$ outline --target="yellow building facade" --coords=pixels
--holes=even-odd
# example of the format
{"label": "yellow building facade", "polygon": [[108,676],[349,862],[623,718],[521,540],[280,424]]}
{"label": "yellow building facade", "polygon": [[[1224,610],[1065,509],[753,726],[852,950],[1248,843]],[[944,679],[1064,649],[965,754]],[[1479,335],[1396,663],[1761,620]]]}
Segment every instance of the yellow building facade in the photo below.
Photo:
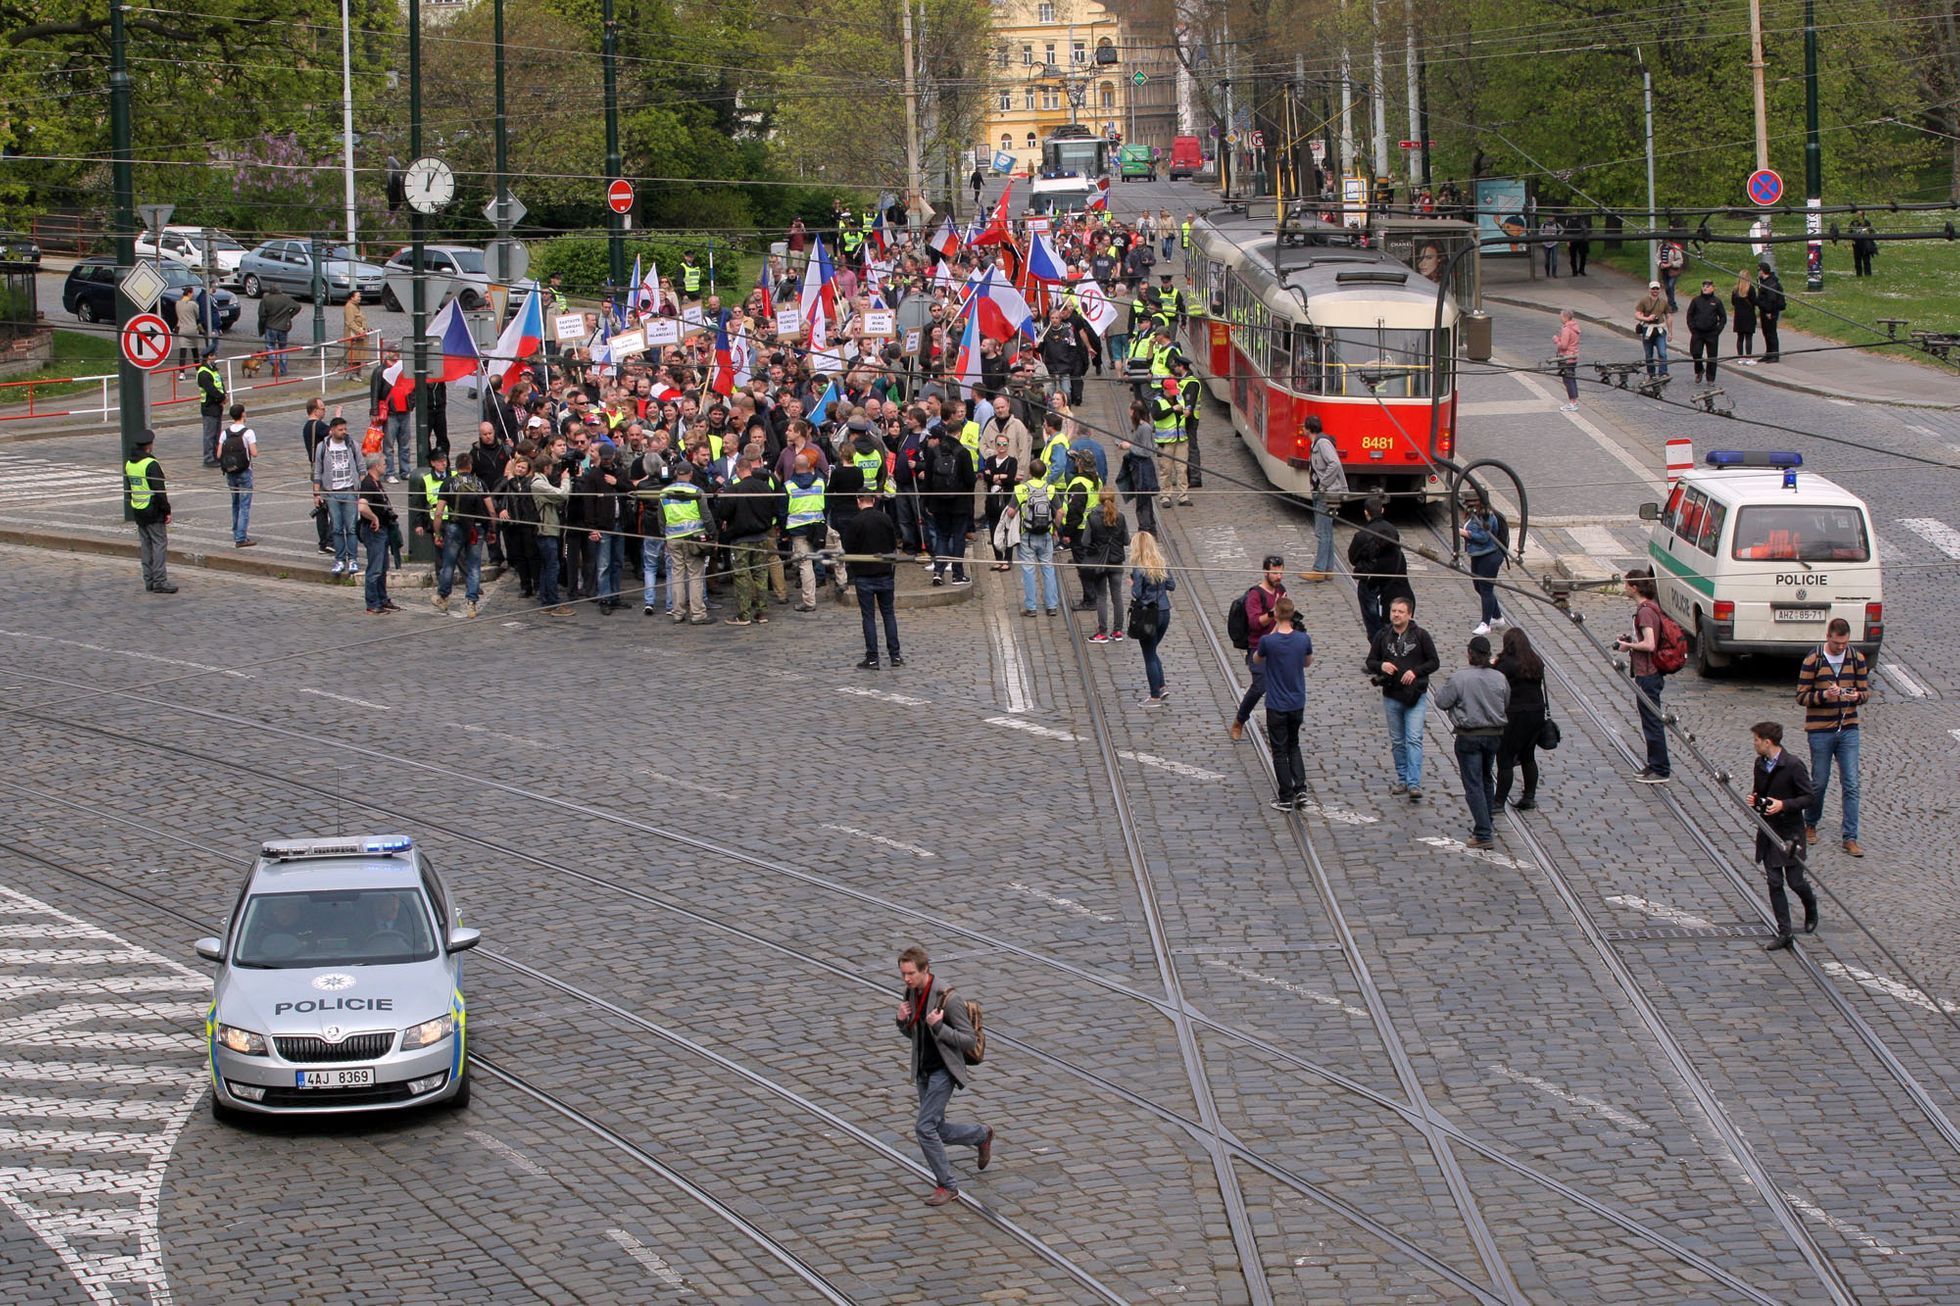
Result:
{"label": "yellow building facade", "polygon": [[[983,159],[1003,150],[1015,157],[1020,168],[1039,167],[1041,141],[1061,127],[1075,122],[1100,136],[1120,135],[1123,141],[1168,148],[1175,129],[1175,67],[1168,40],[1145,39],[1148,34],[1130,31],[1111,7],[1093,0],[994,0],[989,90],[978,149]],[[1134,79],[1140,70],[1145,77],[1142,87]]]}

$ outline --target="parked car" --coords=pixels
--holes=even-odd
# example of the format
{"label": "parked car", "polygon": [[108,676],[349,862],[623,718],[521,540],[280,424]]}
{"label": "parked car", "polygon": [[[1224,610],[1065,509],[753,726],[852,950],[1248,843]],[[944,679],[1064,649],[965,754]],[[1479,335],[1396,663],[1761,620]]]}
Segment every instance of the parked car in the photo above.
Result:
{"label": "parked car", "polygon": [[[436,296],[429,296],[425,290],[425,307],[432,313],[453,295],[460,299],[464,311],[476,311],[486,303],[491,282],[484,250],[460,245],[425,245],[423,259],[424,271],[430,286],[439,288]],[[388,310],[401,312],[407,303],[396,290],[397,284],[407,287],[411,276],[411,250],[405,246],[389,258],[384,266],[390,284],[383,294],[382,303]]]}
{"label": "parked car", "polygon": [[38,244],[30,237],[19,233],[0,231],[0,263],[11,264],[23,264],[38,267],[41,261],[42,252]]}
{"label": "parked car", "polygon": [[[69,273],[62,288],[62,306],[85,323],[116,322],[117,267],[113,257],[97,256],[80,261]],[[165,260],[155,266],[167,285],[161,296],[158,311],[174,317],[174,305],[186,287],[197,288],[201,305],[206,291],[201,277],[187,266]],[[220,330],[228,329],[237,321],[242,308],[236,296],[224,289],[216,289],[213,301]]]}
{"label": "parked car", "polygon": [[245,295],[258,299],[269,288],[278,286],[301,298],[311,298],[313,291],[313,269],[316,252],[325,255],[322,268],[326,297],[329,303],[341,303],[357,288],[367,302],[379,302],[385,286],[384,271],[379,265],[361,260],[355,250],[345,244],[327,247],[305,239],[274,238],[245,254],[239,265],[240,285]]}
{"label": "parked car", "polygon": [[203,272],[207,243],[218,285],[235,287],[239,281],[238,268],[246,252],[244,247],[227,233],[219,229],[182,225],[166,226],[159,237],[145,231],[136,238],[136,252],[139,258],[171,260]]}

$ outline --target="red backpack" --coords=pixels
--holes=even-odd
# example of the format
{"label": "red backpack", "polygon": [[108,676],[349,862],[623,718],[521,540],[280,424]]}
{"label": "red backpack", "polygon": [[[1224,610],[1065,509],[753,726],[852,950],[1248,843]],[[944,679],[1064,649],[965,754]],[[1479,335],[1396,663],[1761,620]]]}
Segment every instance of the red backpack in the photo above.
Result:
{"label": "red backpack", "polygon": [[1687,636],[1680,624],[1666,614],[1657,603],[1652,603],[1659,618],[1656,646],[1651,656],[1655,670],[1664,675],[1671,675],[1681,670],[1687,664],[1689,648]]}

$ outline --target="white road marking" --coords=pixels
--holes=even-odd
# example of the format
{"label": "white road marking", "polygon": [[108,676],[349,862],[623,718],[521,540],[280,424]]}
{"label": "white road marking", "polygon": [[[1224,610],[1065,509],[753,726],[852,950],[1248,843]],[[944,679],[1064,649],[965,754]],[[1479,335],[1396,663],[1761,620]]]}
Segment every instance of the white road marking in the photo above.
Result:
{"label": "white road marking", "polygon": [[1042,737],[1065,742],[1076,742],[1078,737],[1069,731],[1040,725],[1036,723],[1013,717],[988,717],[985,723],[1021,731]]}
{"label": "white road marking", "polygon": [[846,834],[856,838],[930,859],[936,857],[935,853],[922,847],[896,840],[848,825],[825,823],[820,823],[823,828]]}
{"label": "white road marking", "polygon": [[989,604],[986,610],[985,622],[996,659],[1000,666],[1007,711],[1012,714],[1026,713],[1034,703],[1029,684],[1028,670],[1020,645],[1000,611]]}
{"label": "white road marking", "polygon": [[1960,729],[1955,729],[1948,732],[1958,741],[1960,741]]}
{"label": "white road marking", "polygon": [[1624,544],[1609,530],[1596,526],[1579,526],[1566,528],[1582,552],[1589,556],[1597,558],[1622,556],[1634,551]]}
{"label": "white road marking", "polygon": [[212,672],[236,678],[255,678],[249,673],[235,671],[225,667],[142,652],[135,650],[115,648],[85,641],[73,640],[23,631],[0,630],[0,636],[48,643],[95,652],[113,654],[139,660]]}
{"label": "white road marking", "polygon": [[316,696],[355,706],[373,710],[386,711],[393,710],[389,705],[359,699],[313,688],[302,687],[297,690],[298,693]]}
{"label": "white road marking", "polygon": [[1123,758],[1171,772],[1188,778],[1210,781],[1225,780],[1225,775],[1207,769],[1146,753],[1119,750],[1118,755]]}
{"label": "white road marking", "polygon": [[1606,902],[1636,910],[1669,923],[1689,928],[1714,928],[1714,922],[1675,907],[1630,895],[1612,895],[1605,898]]}
{"label": "white road marking", "polygon": [[[199,1005],[180,996],[112,1003],[100,1000],[111,993],[205,993],[207,977],[73,915],[9,889],[0,888],[0,907],[11,925],[38,917],[41,935],[97,939],[113,946],[94,949],[0,950],[0,965],[49,967],[46,973],[5,975],[0,995],[0,1148],[33,1153],[38,1164],[0,1166],[0,1204],[49,1247],[91,1301],[104,1306],[138,1300],[161,1306],[172,1302],[157,1223],[165,1167],[188,1118],[207,1087],[199,1066]],[[103,1061],[42,1061],[6,1055],[12,1048],[104,1048],[117,1054]],[[161,1022],[174,1028],[143,1030],[129,1026]],[[107,966],[127,967],[125,973],[102,973]],[[53,1005],[19,1005],[53,997]]]}
{"label": "white road marking", "polygon": [[1792,1206],[1850,1240],[1864,1245],[1881,1255],[1891,1256],[1901,1254],[1899,1249],[1852,1224],[1832,1215],[1793,1192],[1784,1189],[1783,1196]]}
{"label": "white road marking", "polygon": [[645,768],[640,768],[640,773],[665,784],[718,798],[725,798],[727,791]]}
{"label": "white road marking", "polygon": [[1101,914],[1073,899],[1061,897],[1018,881],[1010,881],[1008,887],[1012,890],[1033,898],[1064,911],[1097,920],[1102,923],[1116,923],[1122,918]]}
{"label": "white road marking", "polygon": [[1903,669],[1888,660],[1880,660],[1875,668],[1911,698],[1925,698],[1929,695],[1929,690]]}
{"label": "white road marking", "polygon": [[929,705],[929,700],[922,699],[886,691],[858,687],[840,686],[835,688],[838,693],[868,698],[908,706],[920,706]]}
{"label": "white road marking", "polygon": [[1875,973],[1834,961],[1823,961],[1820,966],[1827,974],[1853,982],[1872,991],[1926,1010],[1960,1016],[1960,1005],[1944,999],[1937,999],[1917,988]]}
{"label": "white road marking", "polygon": [[473,1129],[466,1131],[465,1136],[502,1158],[516,1169],[540,1178],[550,1178],[550,1171],[515,1148],[483,1130]]}
{"label": "white road marking", "polygon": [[1531,863],[1511,858],[1489,850],[1471,848],[1461,840],[1438,836],[1424,836],[1417,841],[1446,851],[1459,852],[1490,864],[1510,869],[1523,870],[1535,869]]}
{"label": "white road marking", "polygon": [[1333,995],[1306,988],[1281,979],[1261,974],[1220,958],[1207,958],[1201,963],[1206,966],[1225,970],[1241,978],[1282,990],[1320,1005],[1336,1008],[1355,1019],[1371,1020],[1369,1013]]}
{"label": "white road marking", "polygon": [[1339,808],[1328,807],[1313,801],[1297,806],[1296,810],[1318,815],[1328,821],[1341,824],[1356,825],[1376,823],[1381,819],[1375,816]]}
{"label": "white road marking", "polygon": [[608,1236],[655,1278],[678,1293],[684,1295],[692,1295],[692,1290],[687,1287],[683,1278],[672,1266],[629,1232],[617,1229],[608,1230]]}
{"label": "white road marking", "polygon": [[1906,423],[1906,429],[1925,436],[1936,439],[1942,438],[1939,432],[1922,424]]}
{"label": "white road marking", "polygon": [[[1564,412],[1563,416],[1586,434],[1603,450],[1658,493],[1662,488],[1662,482],[1657,473],[1658,469],[1644,463],[1603,432],[1580,413]],[[1534,377],[1521,373],[1513,373],[1514,378],[1526,389],[1546,402],[1553,401],[1553,395]]]}
{"label": "white road marking", "polygon": [[1842,406],[1856,406],[1853,401],[1837,398],[1826,397],[1826,401],[1835,405]]}
{"label": "white road marking", "polygon": [[1949,558],[1960,560],[1960,532],[1938,519],[1913,518],[1900,520],[1899,524],[1918,535]]}
{"label": "white road marking", "polygon": [[1504,1077],[1536,1089],[1548,1095],[1603,1117],[1628,1130],[1636,1132],[1652,1132],[1652,1126],[1639,1118],[1602,1100],[1568,1090],[1538,1076],[1518,1071],[1502,1063],[1495,1063],[1491,1068]]}
{"label": "white road marking", "polygon": [[1458,401],[1457,412],[1459,416],[1506,416],[1545,413],[1557,410],[1548,399],[1523,400]]}
{"label": "white road marking", "polygon": [[1880,563],[1898,563],[1908,561],[1908,555],[1888,538],[1874,536]]}

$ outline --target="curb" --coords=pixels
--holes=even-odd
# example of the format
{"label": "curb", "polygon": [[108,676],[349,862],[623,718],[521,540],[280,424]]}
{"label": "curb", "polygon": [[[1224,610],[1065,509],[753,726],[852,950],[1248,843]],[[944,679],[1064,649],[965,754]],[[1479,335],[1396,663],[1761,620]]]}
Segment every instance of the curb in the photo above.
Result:
{"label": "curb", "polygon": [[[29,419],[19,417],[9,420],[6,429],[0,429],[0,446],[74,437],[78,435],[115,435],[118,431],[117,419],[113,416],[107,420],[98,417],[76,420],[67,417],[50,419],[50,425],[27,429],[16,424]],[[316,392],[295,393],[290,401],[283,398],[248,407],[252,415],[283,415],[302,412],[311,398],[324,398],[329,405],[366,393],[366,383],[358,386],[341,391],[330,390],[323,396]],[[194,409],[189,412],[188,419],[180,421],[168,416],[159,426],[153,406],[152,430],[194,429],[200,419]]]}
{"label": "curb", "polygon": [[[245,551],[217,552],[174,548],[168,549],[167,560],[170,565],[294,582],[339,587],[340,580],[324,569]],[[0,527],[0,543],[78,554],[138,559],[141,546],[133,539],[64,533],[12,527]],[[389,570],[389,584],[414,588],[431,588],[434,584],[434,565],[410,562],[402,568]],[[501,575],[504,569],[486,564],[482,574],[486,581]]]}
{"label": "curb", "polygon": [[[1790,377],[1786,374],[1766,372],[1760,368],[1752,368],[1746,374],[1752,379],[1772,387],[1829,399],[1840,399],[1852,402],[1943,411],[1960,410],[1960,401],[1951,403],[1868,394],[1834,389]],[[1488,292],[1482,296],[1486,301],[1553,315],[1560,311],[1543,304]],[[1617,321],[1574,310],[1576,318],[1634,340],[1634,332]],[[1731,360],[1723,360],[1723,366],[1736,366]]]}

